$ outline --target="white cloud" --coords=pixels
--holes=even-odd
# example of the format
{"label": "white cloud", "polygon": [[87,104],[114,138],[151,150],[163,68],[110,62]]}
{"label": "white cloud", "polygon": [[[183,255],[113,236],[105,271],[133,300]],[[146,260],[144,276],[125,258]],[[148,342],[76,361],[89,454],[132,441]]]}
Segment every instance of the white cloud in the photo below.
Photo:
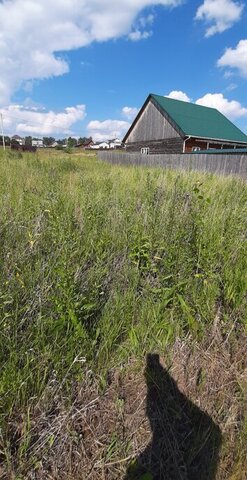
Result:
{"label": "white cloud", "polygon": [[149,15],[145,17],[138,18],[143,9],[157,5],[168,7],[174,7],[180,4],[182,0],[123,0],[119,3],[115,0],[52,0],[2,0],[0,4],[0,69],[1,73],[0,88],[0,105],[8,104],[12,94],[29,80],[42,79],[62,75],[70,70],[68,62],[60,53],[86,46],[95,41],[99,42],[132,34],[132,40],[146,38],[152,33],[145,28],[153,23],[153,16]]}
{"label": "white cloud", "polygon": [[132,121],[136,116],[139,110],[139,109],[135,107],[130,107],[126,106],[122,108],[122,116],[126,118],[127,120]]}
{"label": "white cloud", "polygon": [[16,133],[26,135],[38,135],[42,136],[58,134],[71,134],[71,128],[73,124],[80,120],[82,120],[86,117],[85,105],[78,105],[74,107],[68,107],[64,109],[64,111],[57,113],[53,111],[40,111],[39,107],[33,106],[25,107],[25,105],[13,104],[2,109],[4,130],[7,133],[11,134]]}
{"label": "white cloud", "polygon": [[129,33],[128,38],[133,41],[137,41],[149,38],[152,34],[152,32],[150,31],[141,31],[137,29]]}
{"label": "white cloud", "polygon": [[[233,48],[227,48],[225,52],[222,57],[218,60],[217,65],[220,67],[228,67],[232,69],[237,69],[241,76],[247,77],[247,39],[242,39],[244,40],[240,40],[235,49]],[[232,73],[228,72],[228,75]]]}
{"label": "white cloud", "polygon": [[208,93],[197,100],[196,104],[214,108],[218,109],[222,113],[227,117],[232,120],[242,117],[247,116],[247,108],[243,107],[238,101],[234,100],[229,100],[224,97],[222,93],[216,93],[214,94]]}
{"label": "white cloud", "polygon": [[187,102],[190,102],[191,100],[187,95],[187,94],[181,91],[177,91],[176,90],[172,91],[165,97],[170,98]]}
{"label": "white cloud", "polygon": [[129,128],[131,123],[136,116],[139,110],[138,108],[125,106],[121,111],[121,115],[127,120],[122,120],[110,119],[103,121],[96,120],[90,121],[87,127],[88,135],[92,136],[95,141],[102,141],[117,137],[121,139],[123,138]]}
{"label": "white cloud", "polygon": [[234,83],[232,83],[228,85],[225,90],[229,92],[230,92],[238,88],[238,85]]}
{"label": "white cloud", "polygon": [[154,21],[155,16],[152,14],[148,14],[150,15],[144,16],[139,18],[138,21],[139,25],[144,28],[149,25],[152,25]]}
{"label": "white cloud", "polygon": [[89,122],[88,127],[87,125],[88,135],[93,137],[94,141],[102,141],[118,137],[118,138],[122,139],[129,128],[131,123],[124,121],[118,120],[114,120],[108,119],[110,120],[100,121],[96,120]]}
{"label": "white cloud", "polygon": [[240,20],[242,12],[245,4],[231,0],[204,0],[203,4],[199,7],[196,13],[196,20],[201,20],[210,25],[207,29],[205,35],[207,38],[217,33],[220,33],[230,28],[235,23]]}
{"label": "white cloud", "polygon": [[133,41],[138,41],[140,40],[149,38],[152,34],[152,30],[145,30],[146,27],[150,27],[153,24],[154,20],[154,15],[150,14],[149,15],[141,17],[138,19],[132,31],[129,33],[128,38]]}

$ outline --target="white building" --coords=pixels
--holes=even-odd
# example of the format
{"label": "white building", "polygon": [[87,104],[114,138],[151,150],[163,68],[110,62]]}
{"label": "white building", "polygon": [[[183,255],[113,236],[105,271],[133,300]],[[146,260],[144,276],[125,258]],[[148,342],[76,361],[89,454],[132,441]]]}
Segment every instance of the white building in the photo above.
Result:
{"label": "white building", "polygon": [[111,140],[100,142],[96,142],[95,144],[90,146],[91,149],[111,149],[120,148],[122,145],[122,141],[118,138],[116,138]]}
{"label": "white building", "polygon": [[109,140],[109,148],[113,149],[116,148],[120,148],[122,145],[122,141],[118,138],[114,138],[116,139]]}
{"label": "white building", "polygon": [[109,143],[107,142],[97,142],[89,148],[94,149],[109,149],[110,147],[109,148]]}
{"label": "white building", "polygon": [[36,140],[32,140],[32,145],[33,147],[42,148],[44,147],[43,142],[43,140],[41,139],[34,139]]}

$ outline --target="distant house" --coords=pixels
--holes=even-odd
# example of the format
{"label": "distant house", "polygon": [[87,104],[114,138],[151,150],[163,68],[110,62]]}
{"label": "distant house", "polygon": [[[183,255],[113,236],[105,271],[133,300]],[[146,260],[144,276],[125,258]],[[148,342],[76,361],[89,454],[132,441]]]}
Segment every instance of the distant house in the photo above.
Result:
{"label": "distant house", "polygon": [[18,135],[13,135],[11,138],[11,142],[14,143],[18,143],[20,145],[24,145],[24,139]]}
{"label": "distant house", "polygon": [[123,140],[126,146],[127,152],[140,152],[144,154],[167,153],[178,153],[214,149],[223,149],[242,148],[247,147],[247,136],[238,128],[216,109],[202,106],[157,95],[150,94],[130,127]]}
{"label": "distant house", "polygon": [[114,139],[105,141],[93,143],[90,147],[92,149],[112,149],[121,148],[122,146],[123,145],[121,140],[117,138]]}
{"label": "distant house", "polygon": [[122,147],[122,141],[118,138],[116,138],[108,141],[109,145],[110,150],[111,149],[120,148]]}
{"label": "distant house", "polygon": [[92,148],[92,147],[94,144],[93,140],[91,139],[88,140],[82,143],[77,143],[79,144],[75,145],[75,148],[79,148],[83,149]]}
{"label": "distant house", "polygon": [[41,139],[33,139],[32,142],[32,146],[38,148],[42,148],[44,147],[43,140]]}
{"label": "distant house", "polygon": [[97,142],[93,144],[90,148],[93,149],[109,149],[110,147],[109,148],[109,143],[105,141],[103,142]]}

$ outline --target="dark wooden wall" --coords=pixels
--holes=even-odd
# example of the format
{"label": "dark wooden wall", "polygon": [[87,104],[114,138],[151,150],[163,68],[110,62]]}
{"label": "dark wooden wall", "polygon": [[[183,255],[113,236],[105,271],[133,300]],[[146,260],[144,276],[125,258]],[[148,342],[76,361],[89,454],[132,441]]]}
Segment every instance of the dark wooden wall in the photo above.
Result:
{"label": "dark wooden wall", "polygon": [[185,143],[185,152],[191,152],[193,147],[198,147],[202,150],[207,150],[207,141],[203,141],[197,140],[192,138],[192,139],[187,140]]}
{"label": "dark wooden wall", "polygon": [[243,148],[246,146],[242,144],[231,143],[221,142],[223,143],[217,142],[216,144],[212,138],[211,142],[210,140],[202,140],[194,138],[191,138],[185,142],[185,152],[187,153],[191,152],[193,147],[200,147],[201,150],[207,150],[207,146],[209,142],[209,148],[216,149],[221,149],[221,148],[223,144],[223,149],[233,149],[235,144],[238,148]]}
{"label": "dark wooden wall", "polygon": [[126,152],[136,152],[141,153],[141,149],[148,147],[149,149],[149,154],[172,153],[183,153],[183,140],[180,136],[176,138],[169,138],[160,140],[146,141],[142,141],[131,143],[126,143]]}

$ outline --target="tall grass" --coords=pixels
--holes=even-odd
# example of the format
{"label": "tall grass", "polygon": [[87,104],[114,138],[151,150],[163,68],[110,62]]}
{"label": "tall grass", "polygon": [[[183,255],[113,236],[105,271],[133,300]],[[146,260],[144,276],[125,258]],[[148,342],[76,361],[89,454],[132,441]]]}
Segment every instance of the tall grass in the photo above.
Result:
{"label": "tall grass", "polygon": [[246,283],[247,261],[246,237],[247,225],[247,185],[241,180],[199,174],[136,167],[111,166],[90,157],[76,156],[16,155],[9,153],[0,157],[0,349],[0,408],[3,444],[8,451],[8,424],[10,417],[21,411],[28,419],[28,412],[37,402],[49,383],[53,381],[70,396],[71,384],[83,379],[86,371],[91,370],[104,381],[104,374],[110,367],[125,363],[131,357],[141,357],[150,351],[161,352],[177,338],[188,335],[198,340],[205,338],[217,315],[221,318],[227,332],[233,325],[241,325],[247,317]]}

